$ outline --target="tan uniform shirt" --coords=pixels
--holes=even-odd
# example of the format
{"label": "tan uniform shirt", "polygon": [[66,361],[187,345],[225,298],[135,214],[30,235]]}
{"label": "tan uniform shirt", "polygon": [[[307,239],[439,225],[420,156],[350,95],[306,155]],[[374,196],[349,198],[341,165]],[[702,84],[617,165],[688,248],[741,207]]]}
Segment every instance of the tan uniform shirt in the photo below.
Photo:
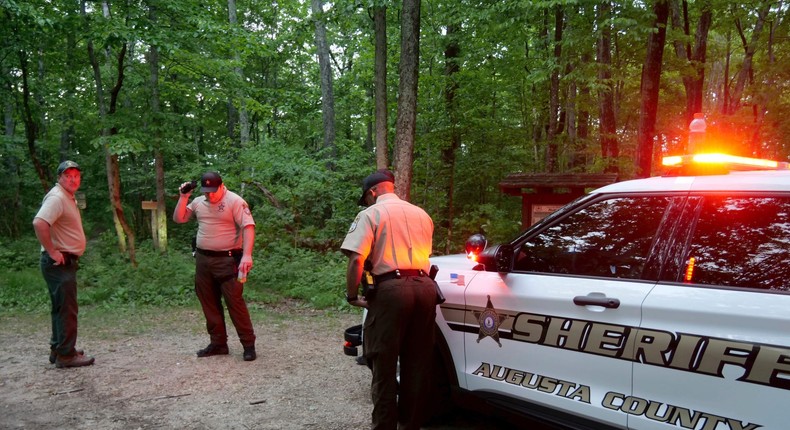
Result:
{"label": "tan uniform shirt", "polygon": [[241,249],[243,242],[242,231],[245,226],[256,225],[246,201],[227,189],[222,200],[215,204],[211,204],[203,195],[192,200],[187,207],[188,211],[196,216],[198,221],[198,230],[196,240],[197,247],[204,250],[223,251],[237,249]]}
{"label": "tan uniform shirt", "polygon": [[[86,240],[81,219],[81,215],[75,198],[68,193],[57,183],[45,196],[38,212],[35,217],[46,221],[50,226],[50,232],[52,243],[57,250],[79,256],[83,254],[86,248]],[[43,245],[40,250],[44,251]]]}
{"label": "tan uniform shirt", "polygon": [[370,258],[374,275],[380,275],[398,269],[422,269],[427,273],[430,266],[429,257],[432,251],[433,222],[429,215],[421,208],[403,200],[393,193],[379,195],[375,204],[360,212],[352,224],[340,248],[360,254],[363,260]]}

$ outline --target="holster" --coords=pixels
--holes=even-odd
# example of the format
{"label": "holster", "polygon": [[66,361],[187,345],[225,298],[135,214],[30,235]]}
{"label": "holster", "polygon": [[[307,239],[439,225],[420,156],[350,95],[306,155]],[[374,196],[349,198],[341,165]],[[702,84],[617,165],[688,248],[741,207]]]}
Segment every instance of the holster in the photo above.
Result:
{"label": "holster", "polygon": [[361,288],[362,296],[369,300],[375,295],[375,286],[373,281],[372,268],[372,264],[370,260],[366,260],[363,265],[363,272],[361,280]]}

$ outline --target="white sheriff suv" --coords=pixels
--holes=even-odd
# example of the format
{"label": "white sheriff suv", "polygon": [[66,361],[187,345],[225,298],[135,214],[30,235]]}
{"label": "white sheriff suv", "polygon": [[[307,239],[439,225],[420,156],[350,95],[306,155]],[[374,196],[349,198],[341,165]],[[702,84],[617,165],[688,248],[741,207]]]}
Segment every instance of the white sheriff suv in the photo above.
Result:
{"label": "white sheriff suv", "polygon": [[467,245],[472,257],[456,255],[431,258],[440,269],[436,278],[447,300],[437,308],[436,380],[450,388],[455,400],[471,398],[481,406],[503,408],[559,427],[576,429],[741,430],[790,428],[790,171],[787,164],[725,156],[725,164],[697,164],[721,155],[696,157],[681,157],[670,175],[621,182],[600,188],[548,216],[509,243],[485,248],[477,257],[473,248],[485,239],[476,237]]}

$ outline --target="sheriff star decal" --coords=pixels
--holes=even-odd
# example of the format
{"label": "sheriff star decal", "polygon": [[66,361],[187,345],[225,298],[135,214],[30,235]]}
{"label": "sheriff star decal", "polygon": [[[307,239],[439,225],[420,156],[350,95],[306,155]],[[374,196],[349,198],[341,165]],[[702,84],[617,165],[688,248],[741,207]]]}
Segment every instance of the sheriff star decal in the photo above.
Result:
{"label": "sheriff star decal", "polygon": [[489,295],[487,298],[487,304],[485,309],[480,312],[474,312],[475,317],[477,318],[480,326],[477,342],[478,344],[484,337],[491,337],[501,348],[502,345],[499,339],[499,328],[503,321],[507,319],[507,315],[498,315],[494,309]]}

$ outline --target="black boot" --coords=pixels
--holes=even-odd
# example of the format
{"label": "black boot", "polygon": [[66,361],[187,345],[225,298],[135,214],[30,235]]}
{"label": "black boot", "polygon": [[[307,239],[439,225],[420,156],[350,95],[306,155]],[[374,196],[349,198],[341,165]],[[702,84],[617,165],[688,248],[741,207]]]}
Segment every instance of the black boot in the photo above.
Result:
{"label": "black boot", "polygon": [[207,357],[217,355],[225,355],[229,354],[228,346],[226,345],[209,344],[206,348],[197,351],[197,357]]}
{"label": "black boot", "polygon": [[256,351],[255,350],[255,346],[246,346],[245,348],[244,346],[243,359],[245,361],[254,361],[257,357]]}

